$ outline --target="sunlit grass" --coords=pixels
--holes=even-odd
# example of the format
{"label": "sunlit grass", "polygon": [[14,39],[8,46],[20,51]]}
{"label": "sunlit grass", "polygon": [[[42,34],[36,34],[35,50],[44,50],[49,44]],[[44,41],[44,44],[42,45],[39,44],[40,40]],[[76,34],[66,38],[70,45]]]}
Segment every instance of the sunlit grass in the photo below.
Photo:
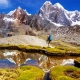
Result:
{"label": "sunlit grass", "polygon": [[[28,45],[24,46],[26,45],[18,45],[4,44],[0,44],[0,49],[3,48],[4,50],[4,48],[8,49],[6,48],[10,49],[13,48],[13,49],[17,48],[16,49],[26,50],[24,51],[29,50],[30,51],[31,50],[40,52],[38,51],[42,51],[43,54],[47,53],[46,54],[50,55],[48,54],[56,55],[54,54],[58,55],[56,54],[60,55],[58,54],[63,55],[68,54],[69,55],[73,54],[74,55],[80,54],[80,49],[76,48],[78,47],[74,47],[72,46],[67,44],[67,46],[61,46],[57,45],[54,47],[53,48],[49,47],[44,47],[38,46]],[[68,46],[69,46],[69,47],[68,48]],[[44,52],[45,52],[45,53],[44,53]]]}
{"label": "sunlit grass", "polygon": [[24,66],[20,68],[22,71],[21,75],[15,80],[34,80],[43,79],[44,73],[42,70],[33,66],[34,67],[28,66],[24,67],[26,66]]}
{"label": "sunlit grass", "polygon": [[25,66],[21,67],[17,69],[0,69],[0,80],[38,80],[38,79],[42,80],[44,76],[44,72],[40,69],[34,66]]}
{"label": "sunlit grass", "polygon": [[[72,66],[57,66],[53,68],[52,68],[50,72],[50,76],[51,80],[79,80],[80,78],[80,68],[79,68]],[[70,72],[65,74],[66,71]],[[73,73],[70,73],[71,72]]]}

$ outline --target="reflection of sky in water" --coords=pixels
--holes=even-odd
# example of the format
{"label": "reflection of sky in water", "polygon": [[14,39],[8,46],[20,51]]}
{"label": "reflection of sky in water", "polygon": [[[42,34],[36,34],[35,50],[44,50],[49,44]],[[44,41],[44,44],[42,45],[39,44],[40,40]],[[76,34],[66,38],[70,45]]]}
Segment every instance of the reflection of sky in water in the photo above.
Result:
{"label": "reflection of sky in water", "polygon": [[[0,59],[0,68],[15,68],[18,67],[18,65],[16,65],[16,62],[11,58],[4,59],[4,60]],[[25,65],[34,65],[34,66],[40,66],[40,63],[38,63],[38,60],[30,59],[30,58],[27,58],[23,64],[20,64],[20,66],[25,66]],[[58,61],[60,61],[59,66],[61,64],[61,65],[73,65],[74,64],[74,60],[73,59],[67,59],[65,60],[65,59],[61,60],[61,61],[59,60]],[[47,63],[48,61],[46,59],[41,61],[41,66],[43,66],[43,65],[46,66],[47,65],[50,66],[50,64],[52,65],[51,63],[52,63],[51,61],[49,62],[50,64]],[[57,61],[53,61],[53,63]],[[54,64],[53,65],[54,65]],[[58,65],[58,64],[57,64]]]}
{"label": "reflection of sky in water", "polygon": [[[10,59],[3,59],[5,60],[0,59],[0,68],[14,68],[19,67]],[[22,64],[21,65],[21,66],[30,65],[38,66],[38,61],[36,60],[30,59],[26,59],[26,61]]]}
{"label": "reflection of sky in water", "polygon": [[16,64],[11,62],[7,59],[2,60],[1,58],[0,61],[0,68],[16,68],[18,66]]}
{"label": "reflection of sky in water", "polygon": [[28,65],[32,65],[37,66],[39,65],[37,60],[35,60],[28,58],[30,59],[26,59],[26,62],[23,62],[25,63],[20,66]]}
{"label": "reflection of sky in water", "polygon": [[[4,50],[6,51],[2,52],[3,53],[3,58],[7,58],[3,60],[1,59],[0,60],[0,68],[15,68],[19,66],[31,65],[41,67],[39,68],[45,69],[49,69],[54,66],[61,65],[74,65],[74,59],[77,57],[69,57],[71,56],[67,57],[56,57],[48,56],[37,53],[25,53],[18,51],[14,50],[12,51],[6,50],[8,51]],[[2,56],[0,56],[0,58],[2,58]]]}

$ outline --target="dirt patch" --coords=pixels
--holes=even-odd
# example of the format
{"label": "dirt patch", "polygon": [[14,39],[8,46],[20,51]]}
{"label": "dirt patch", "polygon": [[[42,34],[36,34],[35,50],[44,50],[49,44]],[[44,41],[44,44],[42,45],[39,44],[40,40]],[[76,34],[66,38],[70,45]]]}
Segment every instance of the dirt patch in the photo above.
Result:
{"label": "dirt patch", "polygon": [[67,76],[72,77],[70,78],[80,79],[80,71],[67,70],[68,71],[64,71],[64,74]]}

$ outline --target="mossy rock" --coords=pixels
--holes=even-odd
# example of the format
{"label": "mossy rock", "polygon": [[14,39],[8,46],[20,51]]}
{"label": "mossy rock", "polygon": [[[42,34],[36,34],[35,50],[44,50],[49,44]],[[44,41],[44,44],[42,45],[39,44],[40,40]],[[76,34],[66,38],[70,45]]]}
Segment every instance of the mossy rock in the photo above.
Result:
{"label": "mossy rock", "polygon": [[0,69],[0,80],[43,80],[44,74],[44,73],[40,68],[33,66],[22,66],[22,67],[15,69]]}
{"label": "mossy rock", "polygon": [[80,63],[80,57],[79,57],[74,61],[78,61],[76,62]]}
{"label": "mossy rock", "polygon": [[80,80],[80,68],[79,68],[72,66],[57,66],[55,67],[50,70],[50,76],[51,80]]}
{"label": "mossy rock", "polygon": [[78,57],[78,58],[74,60],[75,65],[73,65],[80,68],[80,57]]}

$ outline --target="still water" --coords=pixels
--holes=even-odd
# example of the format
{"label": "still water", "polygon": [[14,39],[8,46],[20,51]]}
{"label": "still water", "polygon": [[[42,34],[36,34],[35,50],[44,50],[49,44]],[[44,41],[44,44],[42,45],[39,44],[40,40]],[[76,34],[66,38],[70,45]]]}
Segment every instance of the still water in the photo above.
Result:
{"label": "still water", "polygon": [[49,71],[49,69],[55,66],[60,65],[74,65],[74,59],[78,58],[77,57],[73,57],[69,56],[61,57],[51,56],[47,56],[42,54],[36,53],[29,53],[23,52],[16,50],[0,50],[0,68],[16,68],[20,66],[29,65],[33,65],[39,67],[45,71]]}

